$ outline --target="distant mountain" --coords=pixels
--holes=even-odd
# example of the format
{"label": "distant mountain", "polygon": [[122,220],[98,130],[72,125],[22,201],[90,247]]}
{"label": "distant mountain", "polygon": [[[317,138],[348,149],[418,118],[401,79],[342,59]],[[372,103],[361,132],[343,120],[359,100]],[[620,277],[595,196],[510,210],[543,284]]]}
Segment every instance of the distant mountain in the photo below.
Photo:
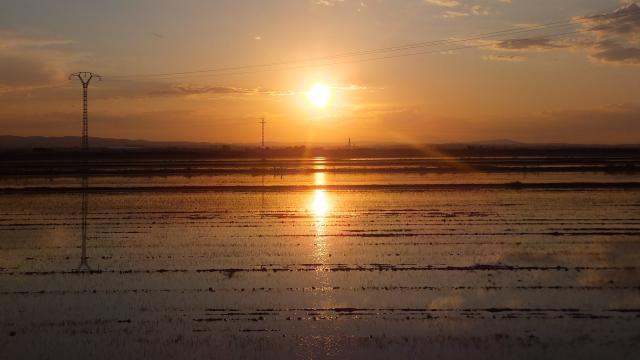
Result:
{"label": "distant mountain", "polygon": [[591,148],[609,148],[614,147],[619,148],[638,147],[640,144],[590,144],[568,143],[532,143],[520,142],[507,139],[498,139],[494,140],[477,141],[462,143],[448,143],[435,145],[447,148],[469,147],[468,146],[496,148],[582,148],[586,147]]}
{"label": "distant mountain", "polygon": [[[40,136],[26,137],[6,135],[0,137],[0,149],[27,149],[38,148],[61,149],[67,149],[80,148],[81,144],[81,137],[74,136],[54,137],[44,137]],[[172,142],[107,138],[97,138],[91,137],[89,141],[92,148],[166,148],[170,147],[187,148],[204,148],[216,146],[221,144],[198,142]]]}
{"label": "distant mountain", "polygon": [[497,140],[478,141],[467,143],[467,145],[490,146],[504,146],[515,147],[528,146],[532,144],[526,144],[528,143],[519,142],[507,139],[495,139]]}

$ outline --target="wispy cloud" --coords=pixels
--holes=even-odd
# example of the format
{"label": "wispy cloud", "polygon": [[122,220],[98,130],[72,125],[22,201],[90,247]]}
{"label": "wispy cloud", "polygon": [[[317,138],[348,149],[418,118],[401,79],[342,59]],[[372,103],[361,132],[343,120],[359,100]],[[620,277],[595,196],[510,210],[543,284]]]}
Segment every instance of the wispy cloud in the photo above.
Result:
{"label": "wispy cloud", "polygon": [[469,13],[457,11],[450,10],[446,10],[442,16],[442,17],[447,18],[452,18],[469,16]]}
{"label": "wispy cloud", "polygon": [[347,5],[347,4],[351,5],[351,9],[355,9],[358,12],[360,12],[367,8],[367,3],[372,0],[312,0],[315,5],[326,7],[333,7],[342,4]]}
{"label": "wispy cloud", "polygon": [[610,13],[599,14],[576,20],[581,22],[583,26],[603,37],[614,35],[631,35],[637,39],[640,34],[640,5],[637,3],[629,3]]}
{"label": "wispy cloud", "polygon": [[337,4],[337,3],[341,3],[345,1],[343,0],[314,0],[316,5],[327,6],[333,6]]}
{"label": "wispy cloud", "polygon": [[154,95],[165,95],[169,96],[174,95],[245,95],[268,94],[279,94],[288,93],[284,91],[267,90],[258,88],[246,88],[217,86],[205,86],[189,84],[181,84],[165,85],[159,84],[159,86],[168,86],[168,89],[154,91],[149,94]]}
{"label": "wispy cloud", "polygon": [[480,16],[489,15],[495,6],[511,4],[511,0],[492,0],[486,1],[464,0],[424,0],[424,2],[430,5],[441,7],[447,9],[440,15],[444,18],[454,18],[470,16]]}
{"label": "wispy cloud", "polygon": [[460,2],[456,0],[424,0],[428,3],[439,6],[446,7],[456,7],[460,5]]}
{"label": "wispy cloud", "polygon": [[[611,12],[585,17],[574,18],[574,22],[579,31],[574,36],[564,40],[555,40],[548,36],[525,38],[507,39],[493,42],[489,49],[518,52],[533,51],[545,51],[561,49],[586,52],[592,61],[602,63],[629,65],[640,65],[640,6],[636,3],[629,3]],[[492,55],[487,59],[498,60],[498,58]]]}
{"label": "wispy cloud", "polygon": [[526,60],[526,58],[522,56],[516,55],[491,54],[493,55],[489,55],[483,56],[483,59],[487,61],[493,61],[512,62],[522,62]]}
{"label": "wispy cloud", "polygon": [[532,38],[510,39],[500,41],[495,44],[495,49],[506,50],[532,50],[541,51],[554,49],[567,47],[568,46],[558,43],[554,42],[548,38],[542,37],[540,38]]}
{"label": "wispy cloud", "polygon": [[10,32],[4,32],[0,31],[0,50],[24,50],[33,49],[52,48],[72,44],[72,40],[60,39],[54,39],[39,37],[27,36]]}
{"label": "wispy cloud", "polygon": [[625,64],[634,65],[640,65],[640,48],[636,47],[626,47],[615,41],[611,40],[604,40],[594,43],[590,48],[590,58],[596,61],[607,63]]}
{"label": "wispy cloud", "polygon": [[584,41],[579,44],[587,48],[590,58],[595,61],[605,63],[640,65],[640,5],[637,3],[629,3],[611,13],[602,14],[591,16],[580,21],[583,29],[588,30],[592,36],[591,39]]}

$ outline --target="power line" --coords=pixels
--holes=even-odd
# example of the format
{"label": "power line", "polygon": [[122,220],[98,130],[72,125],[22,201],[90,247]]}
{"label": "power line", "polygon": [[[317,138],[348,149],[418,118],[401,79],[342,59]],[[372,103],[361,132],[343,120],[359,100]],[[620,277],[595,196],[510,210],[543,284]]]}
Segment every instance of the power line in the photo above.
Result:
{"label": "power line", "polygon": [[[220,73],[200,74],[202,75],[193,74],[189,74],[177,76],[169,76],[145,79],[148,80],[166,80],[190,78],[195,76],[200,77],[225,76],[234,76],[270,72],[302,69],[338,65],[379,61],[414,56],[431,54],[469,49],[489,47],[495,45],[492,43],[484,44],[466,45],[457,47],[433,50],[394,54],[382,56],[366,58],[311,64],[305,64],[294,66],[275,68],[260,69],[251,71],[244,71]],[[524,38],[508,39],[511,40],[543,39],[554,38],[588,32],[591,30],[578,30],[574,31],[550,34],[536,38]],[[111,80],[114,81],[133,81],[132,80]]]}
{"label": "power line", "polygon": [[[411,43],[397,46],[347,52],[320,57],[293,60],[258,64],[228,67],[215,68],[202,70],[148,74],[118,75],[111,76],[111,79],[131,80],[138,79],[167,79],[189,75],[212,73],[223,73],[228,74],[233,71],[301,64],[312,62],[314,66],[326,66],[326,64],[318,62],[348,57],[355,57],[398,52],[412,50],[418,48],[452,45],[473,41],[489,39],[501,36],[513,35],[544,30],[560,29],[571,26],[591,20],[593,15],[588,15],[577,18],[524,27],[501,30],[469,36],[459,39],[444,39],[431,41]],[[640,13],[640,10],[632,10],[621,13],[608,13],[607,18],[608,20],[631,16]],[[398,56],[406,56],[403,53]],[[391,56],[387,58],[398,57],[396,56]]]}
{"label": "power line", "polygon": [[360,56],[382,53],[402,51],[420,47],[442,46],[454,43],[465,42],[494,37],[502,35],[510,35],[541,30],[546,30],[555,27],[563,26],[564,27],[573,25],[571,22],[563,25],[538,25],[531,27],[512,29],[480,34],[460,39],[443,39],[424,42],[411,43],[397,46],[355,51],[336,54],[319,57],[307,58],[267,63],[216,68],[210,69],[179,72],[157,73],[147,74],[115,75],[108,77],[112,79],[129,78],[146,78],[165,77],[175,75],[184,75],[241,70],[255,68],[279,66],[310,62],[319,62],[338,58]]}

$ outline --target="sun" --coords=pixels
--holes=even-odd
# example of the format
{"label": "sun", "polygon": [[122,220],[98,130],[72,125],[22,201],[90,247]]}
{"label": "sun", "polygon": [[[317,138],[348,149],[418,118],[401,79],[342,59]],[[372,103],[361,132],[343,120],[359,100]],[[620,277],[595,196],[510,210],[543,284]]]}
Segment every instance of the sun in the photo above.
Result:
{"label": "sun", "polygon": [[328,105],[330,101],[332,96],[331,92],[331,88],[321,83],[316,83],[307,93],[307,98],[315,107],[320,108],[324,108]]}

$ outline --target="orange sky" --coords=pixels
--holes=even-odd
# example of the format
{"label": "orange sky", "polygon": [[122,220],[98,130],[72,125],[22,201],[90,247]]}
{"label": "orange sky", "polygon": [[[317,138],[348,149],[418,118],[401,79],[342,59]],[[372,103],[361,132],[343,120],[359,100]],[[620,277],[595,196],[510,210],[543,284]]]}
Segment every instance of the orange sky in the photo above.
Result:
{"label": "orange sky", "polygon": [[[456,142],[507,139],[529,142],[640,143],[640,5],[626,1],[565,1],[473,0],[352,1],[348,0],[198,1],[139,1],[133,2],[27,1],[7,0],[0,7],[0,134],[60,136],[81,134],[81,86],[66,79],[73,71],[93,71],[104,76],[104,81],[90,85],[90,136],[163,140],[178,140],[257,144],[260,138],[259,117],[267,117],[267,141],[299,144],[360,142],[410,143],[431,142]],[[284,65],[176,76],[118,77],[130,74],[156,74],[261,64],[329,56],[357,50],[378,49],[418,42],[457,39],[499,30],[512,30],[505,36],[472,39],[439,46],[421,46],[407,50]],[[306,92],[317,83],[326,84],[332,98],[324,109],[312,105]],[[531,31],[538,24],[564,21],[564,25]],[[373,60],[390,55],[399,57]],[[65,8],[77,9],[72,15]]]}

